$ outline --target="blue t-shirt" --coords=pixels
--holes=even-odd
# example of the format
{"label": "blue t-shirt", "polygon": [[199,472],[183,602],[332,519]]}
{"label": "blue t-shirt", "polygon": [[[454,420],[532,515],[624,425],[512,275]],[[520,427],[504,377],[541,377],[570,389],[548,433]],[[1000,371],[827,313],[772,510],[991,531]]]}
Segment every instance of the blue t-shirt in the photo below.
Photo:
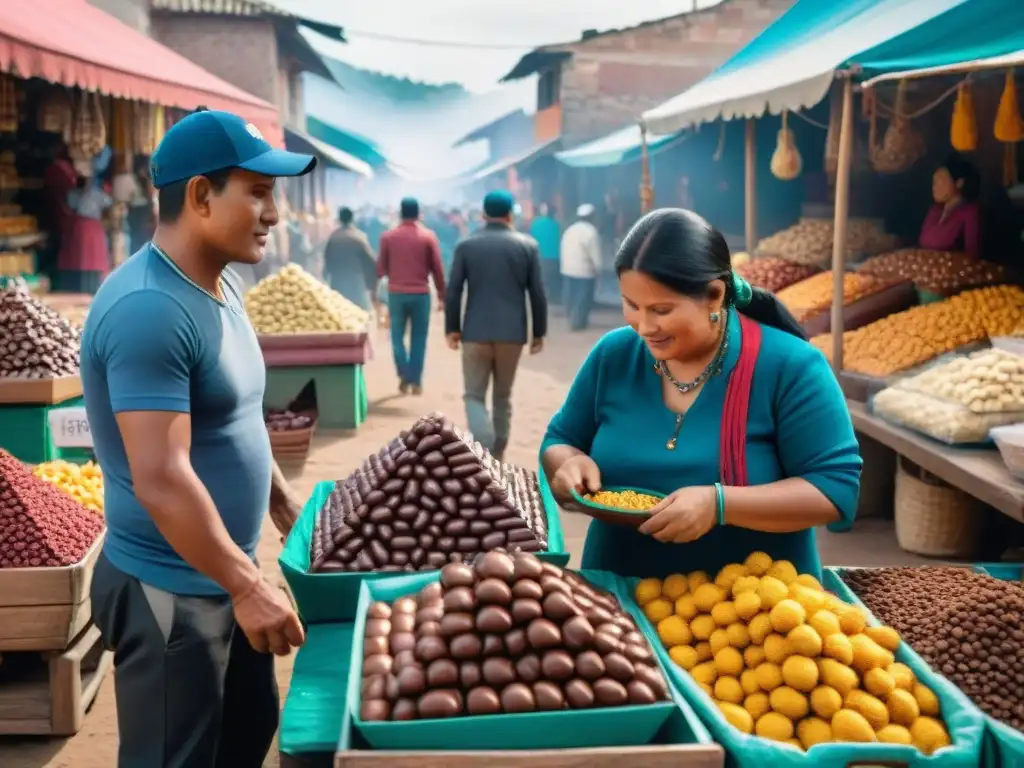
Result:
{"label": "blue t-shirt", "polygon": [[114,566],[154,587],[183,595],[219,595],[224,590],[184,562],[168,544],[134,494],[130,472],[115,413],[131,411],[165,411],[191,414],[191,464],[212,498],[233,541],[250,556],[254,556],[269,503],[272,456],[262,411],[266,376],[261,350],[244,310],[237,277],[226,271],[222,303],[198,287],[151,244],[147,244],[110,275],[94,297],[84,330],[81,367],[85,401],[97,458],[104,474],[107,535],[103,552]]}
{"label": "blue t-shirt", "polygon": [[[551,420],[541,451],[554,444],[568,444],[590,455],[599,467],[603,485],[646,489],[666,494],[686,486],[708,486],[720,481],[719,444],[728,375],[738,360],[741,336],[737,314],[732,309],[728,326],[729,346],[721,374],[708,380],[684,417],[675,450],[665,448],[675,428],[675,416],[664,403],[661,378],[654,368],[654,360],[642,339],[629,327],[611,331],[596,344],[583,364],[560,411]],[[760,485],[799,476],[818,488],[836,507],[841,518],[829,528],[843,531],[852,525],[858,498],[861,457],[844,396],[824,356],[810,344],[778,329],[763,327],[762,342],[754,373],[748,414],[746,455],[749,485]],[[790,559],[801,573],[821,574],[814,530],[791,533],[766,533],[732,526],[716,527],[699,540],[684,544],[666,544],[627,528],[595,520],[590,523],[583,556],[583,567],[642,577],[703,569],[713,573],[725,564],[742,561],[752,551],[763,550],[776,559]]]}
{"label": "blue t-shirt", "polygon": [[547,260],[558,260],[560,253],[560,244],[561,234],[558,222],[549,216],[541,216],[534,220],[530,232],[531,236],[537,241],[541,258]]}

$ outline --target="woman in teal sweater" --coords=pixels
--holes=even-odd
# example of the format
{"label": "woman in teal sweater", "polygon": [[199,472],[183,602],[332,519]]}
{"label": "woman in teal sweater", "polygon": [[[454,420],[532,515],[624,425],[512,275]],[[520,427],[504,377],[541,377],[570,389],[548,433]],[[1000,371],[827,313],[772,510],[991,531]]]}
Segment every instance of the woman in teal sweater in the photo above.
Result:
{"label": "woman in teal sweater", "polygon": [[732,272],[729,251],[722,235],[696,214],[678,209],[661,209],[642,218],[628,234],[615,259],[627,327],[609,332],[596,344],[581,367],[564,404],[549,425],[542,447],[542,464],[559,503],[572,507],[572,489],[581,494],[615,486],[647,489],[668,495],[638,530],[594,520],[589,526],[582,567],[644,577],[698,569],[712,572],[759,549],[794,564],[799,572],[821,575],[814,528],[849,529],[856,509],[862,463],[844,396],[824,356],[807,342],[798,324],[773,295],[751,287]]}

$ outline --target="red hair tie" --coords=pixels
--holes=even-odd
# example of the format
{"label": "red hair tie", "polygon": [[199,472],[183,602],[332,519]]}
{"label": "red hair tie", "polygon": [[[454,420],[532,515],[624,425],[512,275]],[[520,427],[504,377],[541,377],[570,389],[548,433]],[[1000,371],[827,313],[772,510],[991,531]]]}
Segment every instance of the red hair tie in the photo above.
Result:
{"label": "red hair tie", "polygon": [[739,318],[741,335],[740,348],[737,362],[729,377],[724,405],[720,441],[720,470],[721,480],[724,485],[744,486],[748,484],[746,452],[747,423],[753,375],[762,339],[761,325],[740,313]]}

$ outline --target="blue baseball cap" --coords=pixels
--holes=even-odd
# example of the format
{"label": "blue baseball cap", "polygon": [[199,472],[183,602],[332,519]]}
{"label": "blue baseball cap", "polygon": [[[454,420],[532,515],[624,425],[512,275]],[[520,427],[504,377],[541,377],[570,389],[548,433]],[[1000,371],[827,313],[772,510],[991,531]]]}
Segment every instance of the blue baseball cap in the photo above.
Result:
{"label": "blue baseball cap", "polygon": [[152,156],[151,171],[153,185],[157,189],[195,177],[230,168],[239,168],[272,177],[292,177],[305,175],[313,170],[317,163],[315,156],[294,153],[272,147],[262,136],[256,127],[239,116],[223,111],[201,110],[187,116],[168,130]]}

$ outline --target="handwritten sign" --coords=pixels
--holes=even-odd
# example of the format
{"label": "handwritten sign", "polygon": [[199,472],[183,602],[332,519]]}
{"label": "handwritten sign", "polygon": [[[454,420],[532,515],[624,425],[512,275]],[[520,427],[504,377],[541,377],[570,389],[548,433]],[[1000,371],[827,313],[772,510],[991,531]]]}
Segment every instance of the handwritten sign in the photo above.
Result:
{"label": "handwritten sign", "polygon": [[93,448],[93,442],[90,428],[84,407],[69,407],[49,410],[48,417],[51,435],[54,445],[60,448]]}

